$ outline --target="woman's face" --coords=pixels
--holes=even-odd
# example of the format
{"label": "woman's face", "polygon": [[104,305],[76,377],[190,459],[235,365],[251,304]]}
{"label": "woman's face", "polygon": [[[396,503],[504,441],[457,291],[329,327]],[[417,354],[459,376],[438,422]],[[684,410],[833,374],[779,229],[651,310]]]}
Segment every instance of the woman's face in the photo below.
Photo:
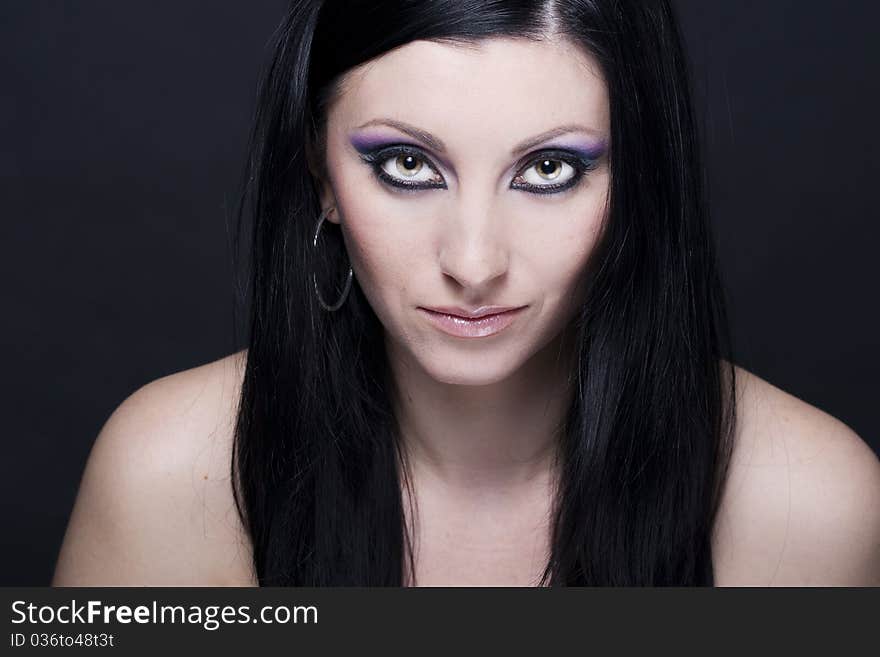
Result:
{"label": "woman's face", "polygon": [[[609,114],[607,92],[598,66],[593,59],[565,41],[538,43],[509,39],[489,39],[473,49],[416,40],[347,73],[327,116],[326,179],[322,187],[322,205],[338,208],[327,220],[340,223],[354,274],[384,328],[390,355],[418,364],[436,381],[483,386],[506,378],[553,341],[567,325],[582,302],[582,275],[599,234],[608,190]],[[443,331],[425,309],[451,305],[468,309],[491,305],[520,308],[507,328],[488,336],[477,326],[468,330],[478,336],[462,337]]]}

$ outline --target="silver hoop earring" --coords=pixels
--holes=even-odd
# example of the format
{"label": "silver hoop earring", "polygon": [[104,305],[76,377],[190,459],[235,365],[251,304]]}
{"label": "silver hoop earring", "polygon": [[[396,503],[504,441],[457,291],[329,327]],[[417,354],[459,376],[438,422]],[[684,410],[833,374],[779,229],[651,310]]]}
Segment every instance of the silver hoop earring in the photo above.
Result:
{"label": "silver hoop earring", "polygon": [[[352,268],[349,266],[347,278],[344,289],[338,301],[332,305],[327,304],[324,300],[319,290],[315,274],[313,271],[313,280],[315,293],[320,304],[325,310],[332,312],[338,310],[343,304],[347,298],[350,290],[353,276]],[[331,208],[323,210],[317,222],[314,233],[313,246],[317,253],[317,242],[320,230],[326,217],[336,208]]]}

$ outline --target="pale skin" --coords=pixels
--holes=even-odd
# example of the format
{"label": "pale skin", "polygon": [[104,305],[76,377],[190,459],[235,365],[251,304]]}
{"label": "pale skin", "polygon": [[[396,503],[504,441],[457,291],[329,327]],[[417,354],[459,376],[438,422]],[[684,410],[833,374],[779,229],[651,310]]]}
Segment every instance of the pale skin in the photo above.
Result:
{"label": "pale skin", "polygon": [[[601,74],[589,56],[560,40],[542,44],[500,39],[471,49],[414,41],[350,73],[328,115],[325,179],[320,180],[323,207],[336,209],[328,219],[341,225],[356,278],[385,329],[391,367],[403,395],[395,400],[412,469],[418,520],[415,528],[417,581],[421,585],[533,585],[547,560],[553,432],[567,403],[565,328],[583,296],[575,284],[599,236],[608,186],[607,160],[602,155],[575,186],[559,194],[538,194],[511,188],[512,181],[549,184],[534,167],[546,146],[607,143],[609,132],[608,100]],[[235,404],[245,355],[241,353],[154,381],[134,393],[112,414],[93,447],[58,560],[53,585],[254,585],[250,544],[234,510],[228,476]],[[738,422],[731,473],[712,540],[716,585],[880,585],[880,463],[866,442],[837,419],[738,367]],[[529,305],[517,323],[495,337],[466,340],[442,334],[422,319],[417,305]],[[366,140],[420,145],[418,180],[443,181],[443,187],[406,193],[380,182],[354,146]],[[390,118],[435,136],[446,147],[441,151],[379,121]],[[515,145],[559,126],[579,126],[513,155]],[[384,172],[405,180],[408,172],[392,157],[384,159]],[[561,166],[556,182],[574,173]]]}
{"label": "pale skin", "polygon": [[[583,297],[575,285],[597,238],[608,190],[608,169],[605,157],[567,193],[533,194],[509,186],[524,171],[521,181],[548,185],[536,170],[535,157],[551,146],[609,141],[608,105],[603,82],[592,63],[572,48],[497,40],[477,50],[415,41],[346,76],[342,94],[329,112],[324,206],[338,208],[330,219],[342,224],[353,268],[368,299],[385,327],[391,365],[405,398],[396,400],[411,462],[420,513],[418,582],[431,583],[460,577],[528,583],[548,554],[544,544],[554,430],[564,411],[565,358],[556,339]],[[360,160],[350,141],[365,138],[426,144],[386,125],[360,127],[378,117],[391,117],[439,137],[446,148],[430,161],[436,171],[418,173],[419,180],[443,179],[446,188],[404,194],[381,183]],[[424,320],[417,306],[456,305],[528,305],[527,313],[501,336],[476,340],[446,336]],[[583,126],[533,145],[526,156],[511,157],[515,144],[561,126]],[[554,161],[555,182],[573,177],[573,167]],[[547,87],[547,70],[555,75],[536,112],[535,90]],[[391,158],[384,168],[404,180],[407,171]]]}

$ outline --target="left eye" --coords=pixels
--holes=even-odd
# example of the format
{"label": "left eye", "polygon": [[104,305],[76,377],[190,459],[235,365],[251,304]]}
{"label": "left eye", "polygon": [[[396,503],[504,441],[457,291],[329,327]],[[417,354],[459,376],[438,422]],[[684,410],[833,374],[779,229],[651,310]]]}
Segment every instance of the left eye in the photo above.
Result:
{"label": "left eye", "polygon": [[563,185],[575,177],[577,172],[573,166],[563,160],[546,158],[539,160],[532,164],[519,175],[516,180],[522,179],[526,184],[536,186],[552,186]]}

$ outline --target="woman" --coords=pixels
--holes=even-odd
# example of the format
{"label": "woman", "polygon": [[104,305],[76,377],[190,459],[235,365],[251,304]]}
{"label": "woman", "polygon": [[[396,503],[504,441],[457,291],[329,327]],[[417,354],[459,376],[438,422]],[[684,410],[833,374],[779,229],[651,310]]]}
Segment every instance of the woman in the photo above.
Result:
{"label": "woman", "polygon": [[152,382],[127,399],[107,422],[93,448],[56,570],[54,584],[258,585],[772,585],[880,583],[880,467],[871,449],[843,423],[733,365],[726,316],[702,187],[702,168],[680,36],[668,1],[372,2],[294,2],[279,31],[260,97],[246,189],[252,211],[250,336],[247,351]]}

